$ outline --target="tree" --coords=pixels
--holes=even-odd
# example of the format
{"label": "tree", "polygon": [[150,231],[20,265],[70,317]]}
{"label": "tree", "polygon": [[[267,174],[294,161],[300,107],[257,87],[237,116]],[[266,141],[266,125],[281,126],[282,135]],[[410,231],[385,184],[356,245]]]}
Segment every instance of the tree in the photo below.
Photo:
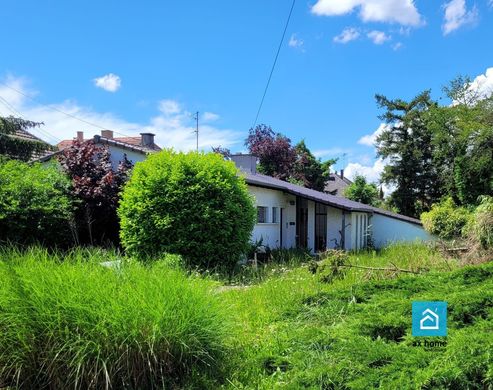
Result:
{"label": "tree", "polygon": [[259,157],[259,163],[258,168],[259,172],[276,178],[320,191],[323,191],[330,172],[330,166],[334,164],[337,160],[331,159],[323,162],[315,157],[308,148],[303,140],[293,147],[289,138],[280,133],[276,133],[269,127],[263,124],[249,130],[249,135],[245,143],[251,153]]}
{"label": "tree", "polygon": [[437,170],[433,162],[432,133],[426,123],[425,115],[428,110],[437,104],[431,100],[429,91],[424,91],[409,102],[399,99],[391,100],[382,95],[376,95],[377,105],[387,111],[379,117],[390,125],[376,138],[377,156],[386,159],[387,163],[381,178],[382,182],[396,187],[390,198],[392,204],[403,214],[416,217],[423,211],[429,210],[432,203],[439,199],[442,194],[438,182],[439,178]]}
{"label": "tree", "polygon": [[61,154],[59,160],[63,169],[68,175],[72,182],[71,194],[78,202],[76,213],[78,224],[77,229],[80,241],[92,244],[101,244],[108,241],[117,244],[119,235],[119,226],[116,212],[118,205],[120,192],[127,179],[132,165],[125,156],[119,165],[116,171],[113,170],[110,158],[110,152],[107,147],[98,146],[92,141],[80,142],[75,140],[74,143]]}
{"label": "tree", "polygon": [[316,158],[307,147],[303,139],[294,148],[296,155],[296,160],[293,166],[291,177],[298,181],[305,187],[317,190],[318,191],[324,191],[325,185],[328,179],[330,172],[330,166],[336,162],[336,159],[328,160],[322,163],[321,160]]}
{"label": "tree", "polygon": [[353,183],[346,187],[344,192],[344,196],[349,199],[366,204],[373,206],[377,206],[380,202],[379,195],[379,191],[377,187],[374,183],[367,183],[366,178],[361,175],[357,175],[354,179]]}
{"label": "tree", "polygon": [[24,244],[40,243],[49,246],[59,246],[66,247],[73,242],[71,231],[71,223],[73,219],[72,210],[73,206],[69,194],[70,181],[62,174],[56,165],[43,166],[39,164],[29,164],[20,161],[12,160],[0,164],[0,241],[7,241]]}
{"label": "tree", "polygon": [[250,153],[256,155],[259,159],[259,164],[258,169],[260,173],[286,181],[291,177],[292,167],[296,160],[296,152],[291,144],[291,140],[285,136],[279,133],[274,133],[271,127],[261,124],[254,129],[250,129],[249,134],[245,142],[245,146],[247,146]]}
{"label": "tree", "polygon": [[36,140],[31,140],[17,136],[18,133],[23,133],[29,129],[41,126],[43,123],[34,122],[11,116],[7,117],[0,117],[0,156],[6,156],[9,158],[27,161],[32,157],[33,153],[45,151],[51,149],[51,146],[44,142]]}
{"label": "tree", "polygon": [[166,252],[182,255],[189,267],[204,269],[220,267],[231,270],[249,247],[250,236],[255,222],[256,212],[244,179],[238,172],[233,162],[226,161],[219,154],[213,153],[205,154],[193,152],[187,153],[177,153],[171,150],[165,150],[152,155],[135,167],[131,178],[124,189],[118,212],[121,220],[121,237],[122,243],[127,252],[140,258],[151,256],[159,256]]}

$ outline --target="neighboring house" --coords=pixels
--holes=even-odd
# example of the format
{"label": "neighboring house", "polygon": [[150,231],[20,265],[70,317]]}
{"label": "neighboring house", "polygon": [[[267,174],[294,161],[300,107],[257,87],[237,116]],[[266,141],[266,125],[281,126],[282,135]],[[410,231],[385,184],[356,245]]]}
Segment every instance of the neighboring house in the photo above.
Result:
{"label": "neighboring house", "polygon": [[53,152],[53,147],[49,144],[43,140],[38,137],[27,131],[22,129],[18,129],[14,134],[8,135],[11,137],[17,138],[21,140],[24,140],[32,142],[37,142],[44,146],[44,150],[40,149],[33,152],[30,158],[30,162],[38,159]]}
{"label": "neighboring house", "polygon": [[398,241],[426,240],[432,238],[423,228],[419,220],[360,203],[279,180],[256,172],[257,158],[252,155],[231,155],[231,160],[243,171],[250,193],[254,196],[257,209],[257,220],[252,235],[252,241],[262,240],[263,244],[272,248],[283,247],[281,248],[301,247],[308,248],[315,252],[323,251],[328,248],[339,248],[347,250],[356,250],[365,248],[370,238],[376,248]]}
{"label": "neighboring house", "polygon": [[344,196],[344,192],[345,188],[352,184],[352,181],[345,177],[344,176],[344,171],[345,170],[341,169],[340,174],[334,173],[330,173],[328,180],[325,187],[324,192],[333,195],[341,197]]}
{"label": "neighboring house", "polygon": [[64,140],[57,144],[58,151],[49,154],[38,159],[36,161],[44,162],[48,161],[60,154],[67,148],[71,146],[75,140],[82,142],[92,141],[97,145],[107,145],[110,152],[112,165],[115,170],[118,166],[119,162],[123,160],[123,156],[126,155],[128,160],[134,163],[145,160],[148,154],[156,152],[162,149],[154,142],[154,134],[150,133],[141,133],[139,137],[114,137],[113,131],[109,130],[102,130],[100,135],[95,135],[91,138],[85,140],[83,132],[79,131],[74,139],[70,140]]}

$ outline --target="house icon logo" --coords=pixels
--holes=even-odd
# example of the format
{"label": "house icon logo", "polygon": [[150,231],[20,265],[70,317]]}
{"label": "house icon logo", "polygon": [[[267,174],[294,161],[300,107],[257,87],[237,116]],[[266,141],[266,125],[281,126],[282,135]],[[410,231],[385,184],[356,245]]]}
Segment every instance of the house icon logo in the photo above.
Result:
{"label": "house icon logo", "polygon": [[430,309],[428,307],[422,314],[424,317],[420,321],[420,329],[425,330],[435,330],[439,329],[439,316],[434,312]]}
{"label": "house icon logo", "polygon": [[412,336],[447,336],[447,302],[439,301],[414,301],[412,304]]}

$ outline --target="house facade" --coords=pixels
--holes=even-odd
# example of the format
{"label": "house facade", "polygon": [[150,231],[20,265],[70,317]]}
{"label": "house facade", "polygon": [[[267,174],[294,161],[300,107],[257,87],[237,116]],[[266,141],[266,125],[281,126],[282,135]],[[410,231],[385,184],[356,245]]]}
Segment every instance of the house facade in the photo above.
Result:
{"label": "house facade", "polygon": [[280,248],[303,247],[315,252],[323,251],[330,248],[337,248],[347,250],[357,250],[365,248],[371,241],[377,249],[393,242],[402,241],[428,240],[432,238],[423,228],[419,220],[332,195],[309,189],[273,178],[256,172],[256,157],[247,155],[232,155],[231,159],[243,173],[250,192],[254,197],[257,210],[257,220],[252,235],[252,242],[259,242],[271,248]]}

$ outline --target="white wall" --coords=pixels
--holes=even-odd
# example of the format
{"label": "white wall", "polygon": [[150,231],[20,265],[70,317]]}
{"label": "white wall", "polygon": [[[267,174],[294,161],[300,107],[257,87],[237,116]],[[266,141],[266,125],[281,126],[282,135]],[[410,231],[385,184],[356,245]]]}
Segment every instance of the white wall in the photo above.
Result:
{"label": "white wall", "polygon": [[431,240],[432,236],[429,234],[419,225],[378,214],[373,214],[370,220],[372,227],[374,244],[376,249],[395,242],[422,240]]}
{"label": "white wall", "polygon": [[342,229],[342,210],[327,206],[327,211],[327,248],[336,248],[336,242],[333,240],[337,240],[337,243],[339,246],[341,243],[341,236],[340,232]]}
{"label": "white wall", "polygon": [[119,162],[123,160],[123,155],[125,154],[127,155],[127,159],[131,161],[135,166],[135,163],[141,161],[145,160],[147,156],[144,154],[136,152],[126,149],[110,145],[109,150],[111,155],[110,158],[112,166],[115,171],[118,167]]}
{"label": "white wall", "polygon": [[[263,244],[273,248],[278,248],[281,244],[281,239],[280,208],[284,209],[283,213],[282,234],[283,247],[295,247],[295,242],[296,226],[289,223],[296,222],[296,206],[290,204],[290,201],[295,201],[296,197],[286,194],[280,191],[248,185],[249,191],[255,197],[255,206],[262,206],[268,208],[267,223],[259,223],[255,224],[252,234],[252,242],[258,241],[262,238]],[[272,207],[278,207],[278,223],[272,223]]]}

